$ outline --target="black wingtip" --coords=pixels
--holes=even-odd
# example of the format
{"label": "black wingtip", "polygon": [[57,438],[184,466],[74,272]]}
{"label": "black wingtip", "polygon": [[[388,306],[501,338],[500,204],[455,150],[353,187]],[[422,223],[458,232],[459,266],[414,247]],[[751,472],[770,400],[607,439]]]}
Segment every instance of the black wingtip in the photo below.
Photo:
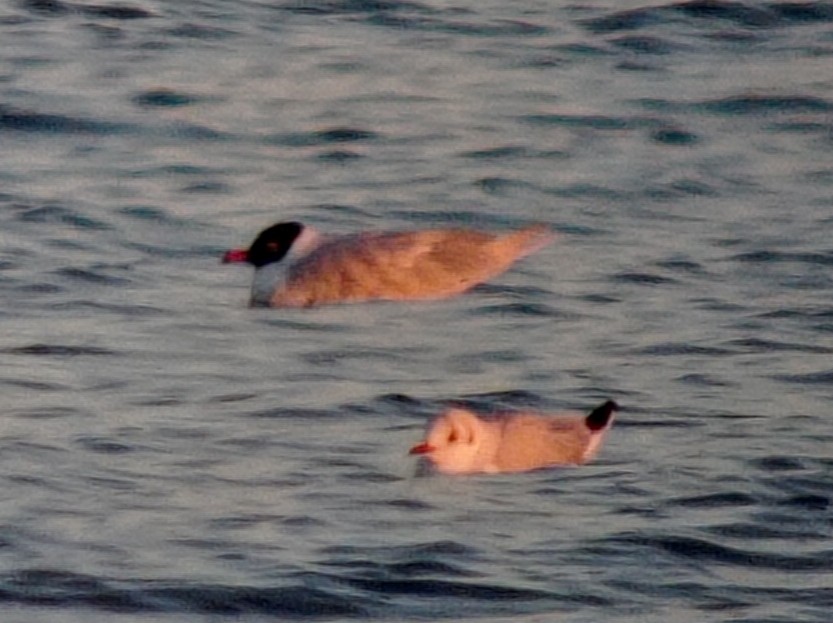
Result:
{"label": "black wingtip", "polygon": [[586,417],[585,421],[588,428],[592,431],[596,431],[604,429],[609,424],[614,412],[619,410],[619,405],[612,400],[608,400],[594,410]]}

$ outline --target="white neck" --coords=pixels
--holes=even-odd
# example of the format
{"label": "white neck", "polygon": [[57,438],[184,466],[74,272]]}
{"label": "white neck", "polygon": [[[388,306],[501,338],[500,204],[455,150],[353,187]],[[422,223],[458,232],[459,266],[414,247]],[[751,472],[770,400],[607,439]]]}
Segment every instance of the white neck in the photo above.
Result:
{"label": "white neck", "polygon": [[283,262],[275,262],[256,268],[252,283],[250,299],[250,304],[254,306],[268,306],[275,291],[286,279],[288,271],[288,265]]}
{"label": "white neck", "polygon": [[304,225],[301,232],[294,241],[284,260],[294,261],[306,255],[319,246],[322,240],[322,235],[314,228],[308,225]]}

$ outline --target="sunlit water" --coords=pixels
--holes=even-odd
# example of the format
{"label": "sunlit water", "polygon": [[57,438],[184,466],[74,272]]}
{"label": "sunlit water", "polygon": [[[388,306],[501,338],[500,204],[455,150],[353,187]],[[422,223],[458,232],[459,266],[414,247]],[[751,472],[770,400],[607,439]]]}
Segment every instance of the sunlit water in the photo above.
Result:
{"label": "sunlit water", "polygon": [[[627,622],[827,622],[833,602],[831,403],[833,396],[833,4],[821,2],[599,2],[143,1],[104,3],[19,0],[0,7],[0,286],[2,422],[0,433],[0,616],[3,621],[197,621],[282,619]],[[543,220],[561,233],[557,243],[462,298],[436,303],[356,305],[296,311],[248,309],[249,270],[218,264],[223,249],[247,244],[262,227],[290,217],[333,231],[467,225],[500,231]],[[609,397],[624,406],[597,461],[585,467],[507,476],[416,477],[408,448],[420,438],[425,422],[451,400],[482,408],[588,409]]]}

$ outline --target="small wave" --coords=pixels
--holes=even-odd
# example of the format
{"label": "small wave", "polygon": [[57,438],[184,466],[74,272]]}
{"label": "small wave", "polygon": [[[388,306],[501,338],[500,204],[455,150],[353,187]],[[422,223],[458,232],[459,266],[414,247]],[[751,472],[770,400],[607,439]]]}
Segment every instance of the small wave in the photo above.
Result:
{"label": "small wave", "polygon": [[[636,102],[647,110],[668,113],[702,113],[726,116],[756,116],[790,114],[829,113],[833,108],[833,103],[824,98],[800,95],[773,95],[758,93],[746,93],[717,99],[683,102],[652,98],[641,98]],[[807,120],[802,120],[801,124],[806,124]],[[826,124],[820,127],[826,129]]]}
{"label": "small wave", "polygon": [[789,383],[808,385],[833,385],[833,369],[829,370],[808,373],[773,375],[773,379]]}
{"label": "small wave", "polygon": [[371,130],[344,126],[345,127],[335,127],[311,131],[276,135],[268,138],[266,142],[291,147],[300,147],[361,142],[379,139],[379,135]]}
{"label": "small wave", "polygon": [[779,263],[792,262],[812,265],[825,266],[833,266],[833,252],[821,252],[817,253],[801,252],[783,252],[768,250],[760,250],[749,252],[741,253],[729,258],[734,261],[749,263]]}
{"label": "small wave", "polygon": [[361,219],[376,216],[373,212],[354,205],[331,203],[312,204],[309,208],[315,211],[325,213],[329,216],[333,216],[339,219]]}
{"label": "small wave", "polygon": [[183,23],[168,29],[164,32],[172,37],[178,38],[200,40],[222,40],[232,38],[238,34],[227,28],[215,26],[208,26],[203,24],[189,23]]}
{"label": "small wave", "polygon": [[87,346],[74,346],[59,344],[53,344],[35,343],[28,345],[4,349],[0,352],[19,355],[50,356],[65,357],[88,356],[109,356],[117,354],[109,349]]}
{"label": "small wave", "polygon": [[198,613],[224,615],[263,614],[272,616],[313,617],[336,616],[362,616],[367,613],[354,599],[331,592],[301,586],[279,587],[256,587],[157,581],[134,581],[104,580],[92,576],[50,569],[28,569],[0,578],[0,603],[62,607],[85,607],[113,612]]}
{"label": "small wave", "polygon": [[107,230],[111,229],[110,225],[102,221],[91,218],[73,209],[58,205],[44,205],[36,207],[30,207],[17,214],[17,219],[22,222],[31,223],[54,223],[71,226],[79,229],[94,230]]}
{"label": "small wave", "polygon": [[363,158],[365,156],[348,150],[335,150],[319,154],[316,157],[318,160],[341,164],[354,160]]}
{"label": "small wave", "polygon": [[57,134],[113,134],[121,132],[129,127],[125,125],[98,121],[58,114],[37,112],[37,111],[16,108],[0,103],[0,130]]}
{"label": "small wave", "polygon": [[615,46],[637,54],[662,55],[668,54],[675,50],[677,46],[662,38],[651,36],[625,36],[610,40]]}
{"label": "small wave", "polygon": [[405,394],[395,393],[390,394],[384,394],[375,398],[374,401],[383,404],[389,404],[397,406],[404,406],[408,407],[421,406],[424,404],[421,400],[412,397]]}
{"label": "small wave", "polygon": [[[405,510],[411,512],[426,512],[435,510],[435,507],[427,503],[416,500],[404,498],[374,502],[370,505],[382,508],[391,508]],[[396,478],[385,475],[379,475],[365,474],[360,477],[367,482],[378,482],[382,483],[389,482],[396,482],[401,480]]]}
{"label": "small wave", "polygon": [[235,403],[248,401],[257,398],[259,394],[248,392],[238,392],[234,393],[223,393],[218,395],[210,396],[205,399],[206,403],[210,404],[214,403],[219,404]]}
{"label": "small wave", "polygon": [[154,14],[142,8],[123,4],[75,4],[53,0],[24,0],[18,4],[24,9],[35,14],[43,16],[54,17],[75,13],[81,14],[92,17],[121,20],[130,20],[152,18]]}
{"label": "small wave", "polygon": [[[155,206],[139,205],[127,205],[117,209],[115,213],[136,221],[147,222],[161,225],[167,228],[178,227],[192,229],[196,226],[194,222],[174,216],[164,209]],[[167,176],[176,175],[210,175],[214,173],[203,167],[189,167],[184,165],[180,166],[160,167],[150,175],[162,174]]]}
{"label": "small wave", "polygon": [[215,180],[207,180],[187,185],[181,188],[181,192],[191,194],[222,194],[229,193],[231,190],[230,186],[223,182]]}
{"label": "small wave", "polygon": [[214,141],[228,140],[233,137],[227,133],[202,125],[191,123],[177,122],[168,127],[163,129],[162,132],[177,138],[197,140]]}
{"label": "small wave", "polygon": [[147,255],[156,258],[178,259],[183,258],[216,258],[218,254],[218,250],[216,246],[200,245],[196,245],[189,247],[182,247],[155,245],[145,243],[133,242],[125,242],[124,247]]}
{"label": "small wave", "polygon": [[535,393],[523,390],[508,390],[465,395],[459,400],[453,401],[453,403],[484,412],[489,412],[507,409],[538,408],[542,403],[542,397]]}
{"label": "small wave", "polygon": [[580,198],[593,199],[616,202],[614,201],[621,201],[622,197],[621,191],[595,184],[585,183],[575,183],[566,185],[560,188],[548,189],[547,193],[558,197],[569,198]]}
{"label": "small wave", "polygon": [[106,274],[101,269],[87,269],[75,267],[66,267],[55,271],[55,274],[72,281],[78,281],[93,284],[113,286],[119,286],[131,283],[129,279]]}
{"label": "small wave", "polygon": [[330,557],[351,556],[359,557],[366,556],[371,558],[382,556],[387,558],[398,559],[404,558],[411,559],[415,557],[428,556],[437,557],[445,555],[450,556],[475,557],[477,552],[475,549],[453,540],[440,540],[408,545],[375,547],[362,547],[347,545],[329,546],[324,548],[320,551]]}
{"label": "small wave", "polygon": [[[485,21],[463,20],[458,16],[467,14],[476,15],[476,12],[447,11],[435,10],[430,5],[403,0],[314,0],[301,3],[290,2],[282,10],[298,13],[321,15],[348,15],[371,26],[394,28],[399,31],[410,30],[417,31],[447,33],[466,36],[486,36],[490,37],[509,36],[533,36],[546,34],[551,32],[550,28],[524,19],[498,19]],[[448,18],[453,14],[455,19]]]}
{"label": "small wave", "polygon": [[712,376],[700,373],[691,373],[680,376],[676,380],[680,382],[691,385],[703,387],[730,387],[734,385],[724,380],[715,378]]}
{"label": "small wave", "polygon": [[133,97],[133,102],[139,106],[148,108],[159,107],[163,108],[180,107],[190,105],[196,102],[197,98],[188,94],[169,89],[151,89],[140,93]]}
{"label": "small wave", "polygon": [[464,152],[458,155],[464,158],[492,160],[509,159],[528,157],[531,155],[530,151],[527,147],[510,145],[487,149],[475,150]]}
{"label": "small wave", "polygon": [[245,417],[254,418],[278,419],[291,418],[296,418],[304,420],[325,419],[331,418],[335,415],[332,411],[319,409],[283,408],[282,407],[254,411],[244,414]]}
{"label": "small wave", "polygon": [[785,342],[756,338],[740,338],[731,340],[726,343],[729,346],[743,350],[749,353],[801,352],[802,353],[825,354],[833,353],[833,348],[812,344],[805,344],[790,342]]}
{"label": "small wave", "polygon": [[36,407],[7,411],[5,415],[25,419],[46,420],[75,417],[78,417],[79,412],[76,408],[57,406],[51,407]]}
{"label": "small wave", "polygon": [[703,265],[695,261],[679,258],[657,261],[656,266],[682,273],[702,275],[706,273]]}
{"label": "small wave", "polygon": [[520,180],[503,177],[492,176],[478,179],[473,183],[487,194],[501,195],[516,189],[534,188],[534,186],[526,182]]}
{"label": "small wave", "polygon": [[753,29],[772,28],[806,24],[833,22],[833,4],[822,2],[773,2],[752,4],[727,0],[690,0],[685,2],[676,2],[668,4],[616,12],[582,21],[582,25],[592,33],[601,34],[640,29],[664,23],[679,22],[681,18],[687,19],[689,24],[696,27],[714,23],[728,23],[739,27]]}
{"label": "small wave", "polygon": [[544,304],[528,303],[510,303],[506,304],[486,306],[481,307],[476,310],[477,315],[488,316],[500,316],[539,317],[554,318],[563,317],[563,315],[550,306]]}
{"label": "small wave", "polygon": [[307,0],[303,2],[288,2],[282,9],[286,11],[296,13],[333,15],[344,14],[388,12],[407,10],[427,11],[426,6],[417,3],[401,0]]}
{"label": "small wave", "polygon": [[[661,144],[671,146],[690,146],[700,142],[700,137],[694,133],[680,128],[667,126],[659,129],[653,132],[651,136],[654,141]],[[690,194],[714,194],[714,191],[703,184],[699,182],[693,182],[685,188]],[[694,188],[694,192],[690,192],[690,188]],[[704,188],[708,192],[703,192]]]}
{"label": "small wave", "polygon": [[[442,19],[412,19],[407,22],[409,27],[427,31],[443,32],[471,36],[484,36],[489,37],[512,36],[516,37],[544,35],[551,32],[548,27],[522,20],[496,20],[484,23],[473,22],[453,21]],[[375,17],[371,21],[376,24]]]}
{"label": "small wave", "polygon": [[787,307],[776,310],[760,313],[758,317],[772,319],[789,319],[802,320],[829,319],[833,318],[833,308],[818,308],[812,307],[808,308],[804,307],[792,308]]}
{"label": "small wave", "polygon": [[777,502],[777,506],[793,508],[810,511],[825,510],[829,508],[830,504],[830,500],[827,496],[811,494],[804,494],[791,496]]}
{"label": "small wave", "polygon": [[118,314],[130,317],[143,317],[169,315],[171,311],[160,308],[139,304],[123,305],[104,303],[99,301],[83,300],[73,300],[54,304],[51,308],[55,310],[92,310]]}
{"label": "small wave", "polygon": [[704,531],[719,537],[756,541],[762,539],[772,540],[779,539],[787,539],[805,541],[809,539],[815,539],[824,538],[824,535],[818,532],[800,529],[792,529],[781,526],[769,526],[756,523],[739,522],[705,527]]}
{"label": "small wave", "polygon": [[98,453],[109,454],[120,454],[130,452],[136,449],[132,446],[109,438],[101,437],[81,437],[75,441],[85,449]]}
{"label": "small wave", "polygon": [[97,17],[109,19],[126,20],[147,19],[155,16],[155,14],[143,8],[121,4],[97,4],[95,5],[75,5],[78,11],[87,16],[92,17]]}
{"label": "small wave", "polygon": [[799,113],[830,112],[833,108],[833,104],[823,98],[803,96],[739,95],[715,100],[708,100],[698,103],[692,104],[693,108],[709,113],[727,115],[757,115],[771,113]]}
{"label": "small wave", "polygon": [[741,2],[714,0],[696,0],[670,5],[670,9],[685,15],[702,20],[715,20],[732,22],[739,25],[755,27],[772,26],[777,23],[777,16],[764,4],[753,6]]}
{"label": "small wave", "polygon": [[573,127],[586,128],[597,130],[627,130],[657,126],[658,122],[654,120],[635,117],[621,117],[602,115],[581,115],[552,113],[550,114],[538,114],[526,115],[520,118],[520,121],[533,125]]}
{"label": "small wave", "polygon": [[548,599],[552,596],[546,592],[481,583],[463,582],[454,582],[446,580],[430,579],[413,579],[403,580],[375,578],[340,578],[345,582],[350,585],[363,590],[385,595],[402,595],[444,598],[455,597],[478,601],[508,601],[512,602]]}
{"label": "small wave", "polygon": [[652,273],[642,272],[622,272],[613,276],[613,281],[620,283],[654,286],[673,284],[678,283],[674,279]]}
{"label": "small wave", "polygon": [[423,560],[418,561],[404,562],[390,565],[390,571],[396,575],[406,577],[419,577],[429,575],[440,575],[446,577],[469,577],[476,576],[477,574],[455,565],[448,564],[437,561]]}
{"label": "small wave", "polygon": [[27,379],[23,379],[0,377],[0,385],[4,385],[27,389],[39,392],[70,392],[70,386],[63,384],[38,381]]}
{"label": "small wave", "polygon": [[817,571],[827,569],[833,564],[833,551],[824,551],[802,555],[798,554],[792,555],[754,551],[731,547],[700,538],[677,536],[649,536],[637,534],[617,536],[610,540],[612,543],[654,550],[682,559],[692,561],[716,562],[744,567],[762,568],[783,571]]}
{"label": "small wave", "polygon": [[672,500],[667,504],[674,506],[697,508],[718,508],[729,507],[748,506],[756,504],[758,501],[755,497],[739,492],[728,492],[724,493],[694,496],[688,496]]}
{"label": "small wave", "polygon": [[50,17],[59,16],[70,12],[70,7],[58,0],[22,0],[19,4],[23,9],[28,11],[37,15]]}
{"label": "small wave", "polygon": [[364,141],[379,138],[376,133],[368,130],[346,127],[338,127],[314,132],[313,136],[322,143],[338,143]]}
{"label": "small wave", "polygon": [[799,458],[788,456],[768,456],[755,461],[755,466],[765,471],[776,472],[781,472],[801,470],[805,468],[803,463]]}
{"label": "small wave", "polygon": [[327,558],[318,564],[333,571],[326,573],[304,573],[307,583],[321,587],[331,585],[347,587],[359,592],[363,603],[383,605],[386,609],[394,597],[400,614],[405,607],[414,616],[448,616],[452,612],[479,612],[492,614],[505,608],[517,613],[519,608],[534,610],[540,609],[542,603],[552,606],[555,601],[594,602],[595,595],[557,594],[547,591],[522,587],[510,586],[477,580],[483,574],[472,567],[481,556],[477,550],[455,541],[437,541],[406,546],[380,547],[331,546],[321,551]]}
{"label": "small wave", "polygon": [[374,397],[368,409],[368,411],[376,416],[381,413],[387,415],[395,415],[397,418],[402,417],[417,417],[421,422],[427,417],[433,416],[437,410],[436,404],[409,395],[393,393],[395,394],[384,394]]}
{"label": "small wave", "polygon": [[327,367],[355,360],[367,361],[395,362],[401,360],[401,355],[381,348],[354,348],[334,349],[324,349],[305,354],[301,356],[302,359],[313,366],[322,366]]}
{"label": "small wave", "polygon": [[540,396],[532,392],[521,390],[505,390],[507,391],[490,392],[479,394],[475,394],[467,395],[467,398],[481,400],[516,401],[536,401],[540,400]]}
{"label": "small wave", "polygon": [[635,351],[635,354],[653,356],[669,356],[686,355],[709,356],[721,356],[733,354],[733,351],[721,348],[700,346],[679,342],[667,342],[641,348]]}

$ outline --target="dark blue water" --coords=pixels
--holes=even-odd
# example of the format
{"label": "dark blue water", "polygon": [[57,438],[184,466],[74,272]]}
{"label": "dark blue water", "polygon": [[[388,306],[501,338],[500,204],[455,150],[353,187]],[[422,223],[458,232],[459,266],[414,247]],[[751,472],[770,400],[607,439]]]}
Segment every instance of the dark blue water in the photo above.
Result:
{"label": "dark blue water", "polygon": [[[180,1],[80,2],[17,0],[0,7],[0,416],[0,619],[12,622],[303,620],[827,623],[833,603],[833,431],[829,418],[833,384],[833,4],[821,2],[560,2]],[[332,231],[462,225],[504,230],[540,220],[560,231],[559,241],[492,283],[448,302],[346,306],[297,311],[248,309],[249,270],[218,264],[223,249],[246,244],[262,226],[292,218]],[[425,421],[451,400],[482,408],[588,409],[608,397],[624,406],[599,458],[587,467],[502,476],[416,477],[407,449],[421,437]]]}

